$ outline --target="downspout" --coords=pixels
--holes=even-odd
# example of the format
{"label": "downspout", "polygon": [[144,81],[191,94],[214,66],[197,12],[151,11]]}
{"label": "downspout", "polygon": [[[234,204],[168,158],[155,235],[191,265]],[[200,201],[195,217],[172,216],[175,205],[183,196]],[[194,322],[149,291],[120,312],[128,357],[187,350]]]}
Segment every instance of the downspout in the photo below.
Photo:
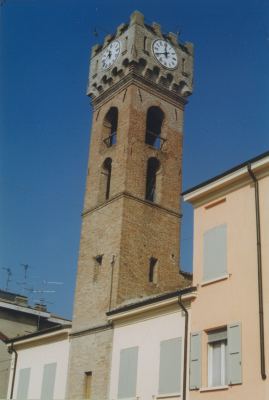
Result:
{"label": "downspout", "polygon": [[178,299],[178,303],[179,305],[182,309],[185,315],[185,324],[184,343],[184,351],[183,370],[183,385],[182,396],[182,400],[186,400],[186,396],[187,378],[187,361],[188,341],[188,331],[189,315],[187,310],[184,305],[182,301],[181,294]]}
{"label": "downspout", "polygon": [[12,342],[11,348],[7,351],[11,354],[14,353],[15,355],[14,365],[13,369],[13,373],[11,387],[10,396],[10,400],[13,399],[14,387],[16,374],[17,362],[18,355],[16,350],[14,348]]}
{"label": "downspout", "polygon": [[111,274],[110,289],[109,306],[109,311],[111,310],[112,302],[113,286],[114,267],[115,265],[115,255],[112,255],[111,266]]}
{"label": "downspout", "polygon": [[260,216],[259,193],[259,184],[257,179],[251,168],[251,163],[248,166],[248,172],[254,183],[255,193],[255,198],[256,220],[256,225],[257,247],[257,256],[258,278],[258,287],[259,309],[259,317],[260,339],[260,352],[261,376],[264,381],[266,379],[265,360],[265,351],[264,328],[264,322],[263,299],[263,290],[262,269],[262,265],[261,242],[261,237]]}

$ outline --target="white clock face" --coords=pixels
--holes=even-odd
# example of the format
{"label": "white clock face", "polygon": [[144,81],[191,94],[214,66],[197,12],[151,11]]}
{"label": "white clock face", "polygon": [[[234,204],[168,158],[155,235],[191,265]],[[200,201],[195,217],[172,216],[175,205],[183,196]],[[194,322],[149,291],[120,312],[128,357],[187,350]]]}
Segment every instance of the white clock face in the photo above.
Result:
{"label": "white clock face", "polygon": [[172,46],[166,41],[165,40],[157,39],[159,40],[155,40],[152,44],[152,50],[154,55],[160,64],[164,67],[168,69],[174,69],[176,68],[178,64],[178,60],[176,52]]}
{"label": "white clock face", "polygon": [[101,62],[101,63],[103,70],[106,70],[110,68],[114,63],[118,57],[120,53],[120,47],[121,49],[120,41],[116,40],[109,44],[109,45],[103,53],[102,55]]}

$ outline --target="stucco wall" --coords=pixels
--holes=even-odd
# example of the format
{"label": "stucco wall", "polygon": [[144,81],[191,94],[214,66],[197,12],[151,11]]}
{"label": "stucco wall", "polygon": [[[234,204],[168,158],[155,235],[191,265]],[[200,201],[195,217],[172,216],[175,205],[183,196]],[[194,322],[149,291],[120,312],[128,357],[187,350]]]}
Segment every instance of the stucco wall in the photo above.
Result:
{"label": "stucco wall", "polygon": [[[208,387],[207,330],[229,325],[235,322],[240,322],[242,330],[241,336],[242,354],[242,384],[231,386],[226,390],[220,391],[200,392],[199,390],[191,391],[191,399],[211,400],[216,398],[234,400],[242,399],[247,400],[255,398],[265,400],[269,398],[268,386],[268,380],[262,380],[260,370],[259,310],[258,305],[256,225],[255,206],[255,193],[253,184],[249,179],[242,184],[228,189],[213,197],[208,196],[195,208],[194,219],[194,283],[198,288],[198,296],[192,307],[192,332],[202,332],[202,354],[201,358],[202,372],[202,387]],[[221,224],[227,224],[227,279],[203,285],[203,235],[205,231]],[[269,342],[268,338],[269,310],[269,273],[268,269],[269,253],[269,176],[264,176],[259,179],[260,193],[261,231],[264,295],[265,335],[265,347],[267,370],[269,376]],[[219,199],[224,200],[212,207],[207,206]]]}
{"label": "stucco wall", "polygon": [[[20,370],[26,368],[31,368],[30,375],[30,380],[28,394],[28,399],[39,399],[41,394],[41,390],[44,364],[57,363],[56,372],[54,391],[54,400],[60,399],[64,399],[65,394],[69,349],[69,340],[66,338],[61,340],[57,340],[53,342],[30,346],[29,344],[24,348],[17,349],[18,355],[14,393],[14,397],[17,398],[18,380]],[[13,368],[11,370],[9,386],[9,393],[11,383]]]}
{"label": "stucco wall", "polygon": [[[110,382],[110,395],[109,399],[113,400],[117,399],[118,393],[119,370],[120,364],[120,351],[123,349],[138,346],[137,388],[137,396],[141,399],[151,399],[158,395],[160,355],[160,342],[166,340],[178,337],[182,337],[181,367],[181,375],[183,372],[183,354],[185,317],[176,305],[173,309],[166,313],[153,314],[142,317],[138,317],[131,321],[116,325],[114,331],[112,361],[111,375]],[[181,388],[183,378],[181,377]]]}

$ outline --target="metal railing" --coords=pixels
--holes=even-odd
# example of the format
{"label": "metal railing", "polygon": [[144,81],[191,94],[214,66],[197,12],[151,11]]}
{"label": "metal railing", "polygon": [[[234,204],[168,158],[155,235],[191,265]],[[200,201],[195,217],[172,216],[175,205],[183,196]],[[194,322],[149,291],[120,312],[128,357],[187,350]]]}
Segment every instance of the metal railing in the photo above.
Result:
{"label": "metal railing", "polygon": [[103,142],[107,145],[105,146],[110,147],[116,144],[117,140],[117,132],[114,132],[112,133],[103,140]]}
{"label": "metal railing", "polygon": [[146,144],[148,144],[159,150],[162,149],[162,148],[164,144],[167,139],[164,138],[160,136],[160,135],[153,132],[149,130],[147,130],[146,133],[146,141],[145,139]]}

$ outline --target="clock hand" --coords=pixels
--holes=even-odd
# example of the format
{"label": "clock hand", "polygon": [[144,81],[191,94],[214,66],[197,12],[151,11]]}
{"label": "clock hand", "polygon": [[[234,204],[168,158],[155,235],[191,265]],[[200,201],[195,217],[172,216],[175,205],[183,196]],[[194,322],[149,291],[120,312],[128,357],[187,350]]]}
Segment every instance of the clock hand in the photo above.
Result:
{"label": "clock hand", "polygon": [[168,55],[167,48],[167,43],[165,43],[165,55],[166,59]]}

